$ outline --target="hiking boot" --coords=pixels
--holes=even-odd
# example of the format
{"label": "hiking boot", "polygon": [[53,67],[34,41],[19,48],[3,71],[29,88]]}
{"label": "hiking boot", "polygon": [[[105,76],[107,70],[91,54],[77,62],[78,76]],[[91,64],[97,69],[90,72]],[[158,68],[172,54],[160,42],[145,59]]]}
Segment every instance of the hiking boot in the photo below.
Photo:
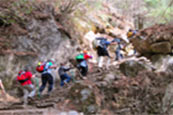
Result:
{"label": "hiking boot", "polygon": [[45,97],[50,97],[50,95],[52,94],[49,93],[45,94]]}
{"label": "hiking boot", "polygon": [[40,98],[42,97],[42,94],[39,92],[38,91],[37,97]]}
{"label": "hiking boot", "polygon": [[68,84],[67,81],[64,81],[64,84],[67,85]]}
{"label": "hiking boot", "polygon": [[29,101],[34,101],[33,97],[28,97],[28,101],[31,102]]}
{"label": "hiking boot", "polygon": [[47,94],[48,98],[51,94],[51,92],[48,92]]}

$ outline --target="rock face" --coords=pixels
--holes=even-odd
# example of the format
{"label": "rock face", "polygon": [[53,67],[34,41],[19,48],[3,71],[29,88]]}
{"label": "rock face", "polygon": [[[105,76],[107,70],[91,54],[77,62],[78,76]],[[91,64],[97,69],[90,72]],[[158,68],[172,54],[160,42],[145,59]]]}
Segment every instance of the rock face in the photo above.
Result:
{"label": "rock face", "polygon": [[165,54],[172,53],[173,42],[173,38],[172,36],[173,32],[169,30],[172,30],[173,28],[173,26],[171,25],[156,25],[149,28],[145,28],[147,29],[142,30],[133,38],[131,40],[136,50],[140,53],[144,55],[149,54],[158,53]]}
{"label": "rock face", "polygon": [[26,34],[12,35],[11,35],[9,39],[12,39],[13,43],[11,43],[11,45],[12,49],[11,49],[4,54],[0,56],[0,74],[1,72],[0,79],[1,77],[4,83],[8,82],[8,86],[4,86],[7,88],[10,88],[12,84],[10,82],[17,74],[19,70],[23,69],[26,65],[30,66],[32,71],[35,72],[35,68],[38,61],[46,61],[47,59],[54,58],[56,62],[54,63],[58,65],[61,61],[62,62],[68,61],[69,58],[75,56],[76,48],[79,45],[72,43],[72,42],[69,37],[64,34],[64,33],[60,31],[56,21],[53,16],[52,12],[48,9],[43,9],[42,12],[45,12],[49,15],[43,19],[39,19],[32,17],[28,22],[27,20],[26,25],[23,25],[27,32]]}

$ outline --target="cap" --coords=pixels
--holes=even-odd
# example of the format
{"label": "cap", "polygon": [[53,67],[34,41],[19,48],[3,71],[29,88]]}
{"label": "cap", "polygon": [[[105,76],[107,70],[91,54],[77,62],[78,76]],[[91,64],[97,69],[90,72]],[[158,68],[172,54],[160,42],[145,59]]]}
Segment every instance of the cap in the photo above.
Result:
{"label": "cap", "polygon": [[54,64],[55,60],[56,59],[50,58],[52,59],[48,59],[47,62],[53,62]]}
{"label": "cap", "polygon": [[40,66],[42,63],[43,62],[38,62],[37,66]]}
{"label": "cap", "polygon": [[83,53],[87,53],[87,50],[83,50]]}

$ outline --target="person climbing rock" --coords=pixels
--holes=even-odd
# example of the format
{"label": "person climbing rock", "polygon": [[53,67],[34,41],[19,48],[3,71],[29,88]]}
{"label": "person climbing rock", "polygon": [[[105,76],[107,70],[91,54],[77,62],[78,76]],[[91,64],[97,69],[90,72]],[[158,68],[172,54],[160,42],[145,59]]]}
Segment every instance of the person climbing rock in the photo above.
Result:
{"label": "person climbing rock", "polygon": [[28,99],[30,98],[31,100],[34,95],[35,95],[36,91],[35,87],[34,86],[31,81],[31,78],[36,76],[34,75],[32,75],[31,70],[30,72],[28,67],[25,67],[25,69],[20,71],[17,76],[17,81],[21,84],[24,95],[23,98],[24,105],[28,104]]}
{"label": "person climbing rock", "polygon": [[120,43],[120,39],[119,38],[115,38],[112,42],[112,43],[116,44],[115,55],[116,55],[115,60],[115,61],[119,61],[119,60],[123,59],[123,54],[121,52],[122,48],[122,44]]}
{"label": "person climbing rock", "polygon": [[133,37],[133,36],[137,34],[138,30],[134,30],[130,29],[129,30],[127,33],[128,40],[129,39]]}
{"label": "person climbing rock", "polygon": [[65,85],[63,84],[66,84],[70,82],[71,78],[66,72],[70,70],[72,68],[70,67],[65,67],[65,63],[61,63],[60,66],[60,68],[58,70],[59,75],[61,80],[60,85],[61,87]]}
{"label": "person climbing rock", "polygon": [[83,77],[84,79],[86,75],[87,75],[88,69],[88,62],[87,64],[88,59],[92,59],[92,56],[88,55],[86,50],[84,50],[83,53],[80,54],[76,56],[76,59],[78,63],[77,67],[79,70]]}
{"label": "person climbing rock", "polygon": [[106,66],[107,69],[110,63],[110,56],[107,50],[107,48],[111,43],[109,40],[108,42],[106,38],[95,38],[98,42],[97,48],[98,62],[98,67],[102,67],[103,63],[103,57],[107,56],[108,58]]}
{"label": "person climbing rock", "polygon": [[53,88],[54,80],[52,73],[52,69],[56,69],[58,67],[54,65],[54,61],[55,63],[54,59],[50,59],[48,60],[46,61],[48,62],[44,62],[44,69],[42,73],[41,74],[42,85],[40,86],[39,91],[40,96],[41,95],[43,90],[45,89],[47,83],[47,81],[49,85],[47,94],[50,95],[51,92]]}
{"label": "person climbing rock", "polygon": [[[134,37],[133,36],[137,34],[138,30],[135,30],[129,29],[128,33],[127,31],[127,36],[130,41],[132,41],[130,40]],[[135,49],[134,50],[134,55],[137,53]]]}

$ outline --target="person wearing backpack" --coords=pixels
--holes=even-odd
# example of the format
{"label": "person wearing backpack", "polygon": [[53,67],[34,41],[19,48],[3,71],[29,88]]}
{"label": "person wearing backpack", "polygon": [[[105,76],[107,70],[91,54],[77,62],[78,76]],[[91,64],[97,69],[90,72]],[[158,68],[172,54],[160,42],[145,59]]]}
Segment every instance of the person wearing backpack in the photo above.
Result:
{"label": "person wearing backpack", "polygon": [[[129,38],[130,40],[134,38],[132,37],[138,33],[138,30],[134,30],[130,29],[129,30],[127,33],[128,40]],[[135,49],[134,50],[134,55],[137,53]]]}
{"label": "person wearing backpack", "polygon": [[123,54],[121,52],[122,48],[122,44],[120,43],[120,39],[118,38],[116,38],[112,41],[115,45],[116,43],[115,56],[116,54],[115,61],[119,61],[119,60],[123,59]]}
{"label": "person wearing backpack", "polygon": [[99,40],[99,44],[97,48],[98,62],[98,67],[102,67],[103,63],[103,57],[107,56],[108,58],[106,66],[106,68],[108,68],[110,61],[110,56],[107,50],[107,48],[111,43],[109,40],[108,42],[106,38],[102,39],[104,38],[100,39],[102,38],[98,39],[100,38],[95,38]]}
{"label": "person wearing backpack", "polygon": [[138,30],[135,30],[129,29],[128,33],[127,31],[127,36],[129,39],[133,37],[133,36],[137,34]]}
{"label": "person wearing backpack", "polygon": [[66,72],[70,70],[72,68],[70,67],[65,67],[65,63],[61,63],[60,66],[60,68],[58,70],[59,75],[61,80],[60,85],[61,87],[65,86],[63,85],[66,84],[70,82],[71,78]]}
{"label": "person wearing backpack", "polygon": [[29,71],[28,67],[25,67],[25,69],[19,72],[17,77],[17,81],[21,84],[24,95],[23,98],[24,105],[28,104],[28,98],[33,99],[31,98],[35,95],[36,91],[35,87],[34,86],[31,81],[31,78],[34,77],[35,77],[35,75],[31,75],[33,74]]}
{"label": "person wearing backpack", "polygon": [[76,59],[78,63],[77,67],[84,78],[87,74],[88,70],[88,65],[87,61],[88,59],[92,59],[92,56],[88,55],[86,50],[85,49],[81,55],[80,53],[81,58],[79,61],[78,57],[79,55],[76,56]]}
{"label": "person wearing backpack", "polygon": [[39,89],[39,94],[41,95],[43,90],[45,89],[47,82],[49,85],[48,90],[48,94],[49,96],[53,88],[54,80],[52,73],[52,69],[56,69],[58,67],[54,65],[54,60],[52,59],[50,59],[46,62],[44,62],[44,69],[41,73],[41,76],[42,84]]}
{"label": "person wearing backpack", "polygon": [[93,43],[93,49],[97,50],[97,48],[101,45],[100,41],[103,40],[107,40],[105,38],[101,37],[97,37],[93,40],[92,45]]}

